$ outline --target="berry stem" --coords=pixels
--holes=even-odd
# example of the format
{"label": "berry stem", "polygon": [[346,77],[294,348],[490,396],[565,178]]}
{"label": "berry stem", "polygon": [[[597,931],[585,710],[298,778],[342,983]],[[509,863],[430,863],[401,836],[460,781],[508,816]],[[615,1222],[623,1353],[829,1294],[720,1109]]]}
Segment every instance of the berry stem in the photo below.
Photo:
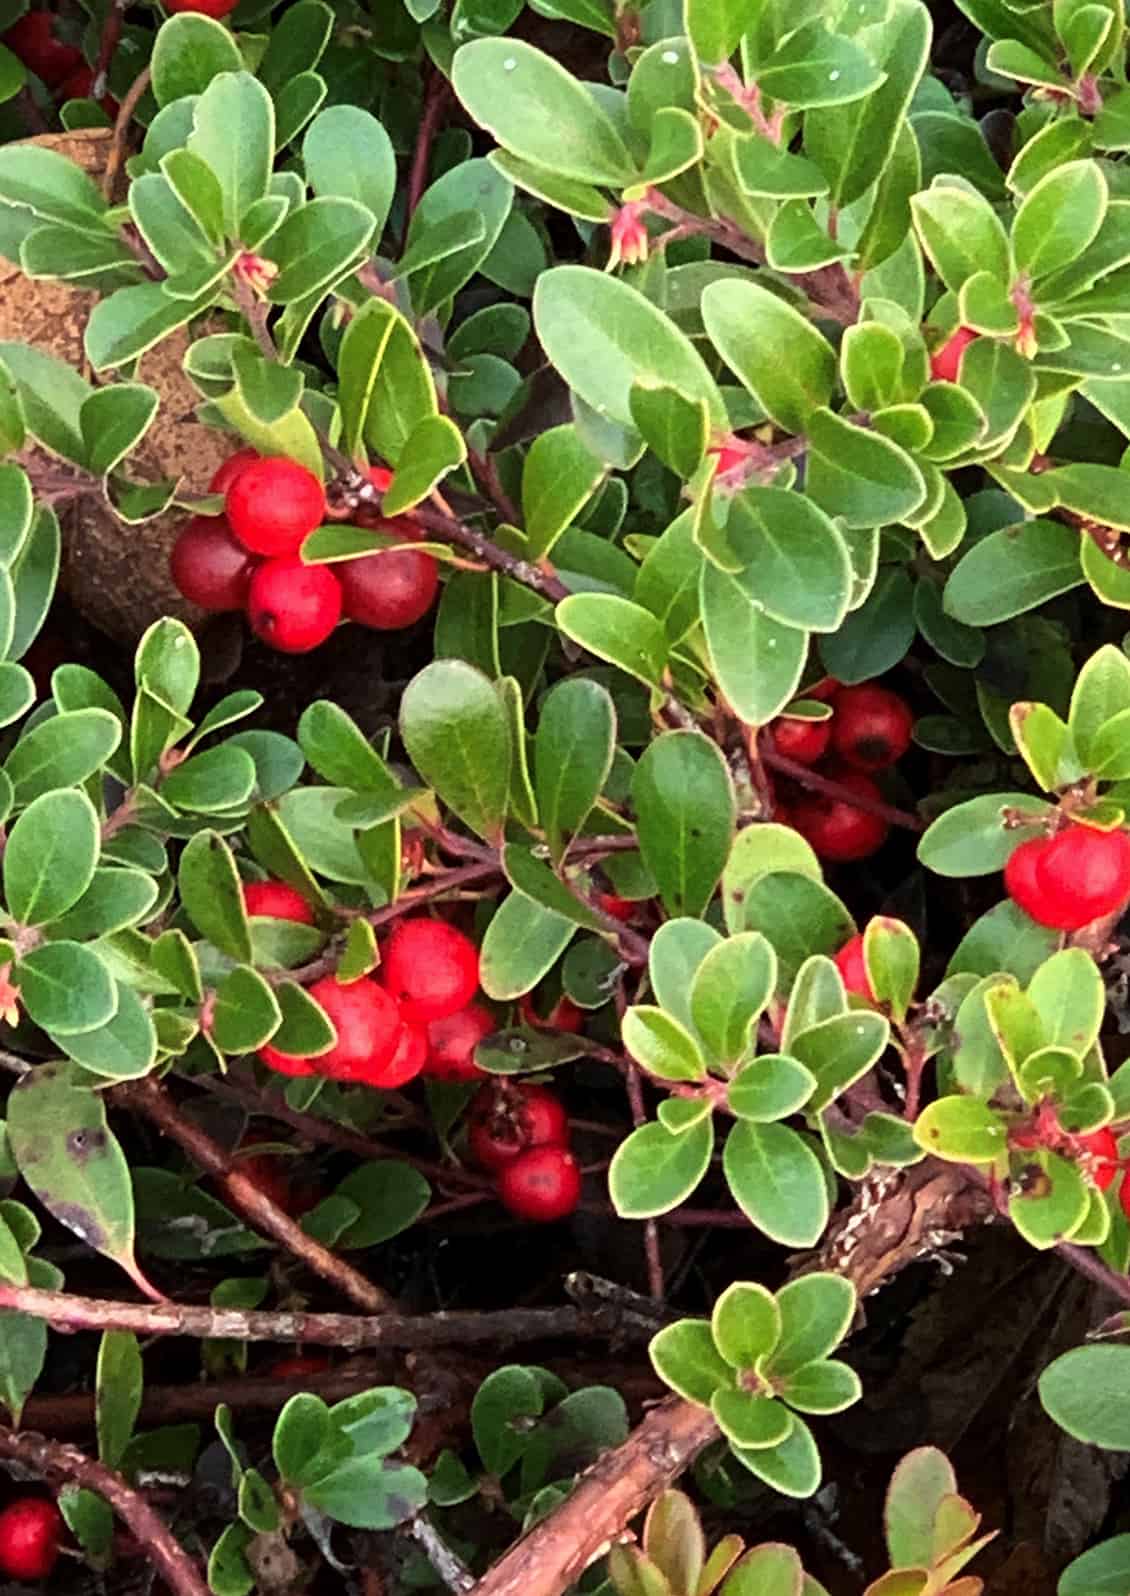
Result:
{"label": "berry stem", "polygon": [[803,786],[826,797],[840,801],[862,811],[873,814],[890,824],[916,833],[924,829],[923,823],[917,816],[898,808],[858,794],[847,787],[779,753],[771,747],[768,738],[759,741],[759,754],[763,764],[788,776]]}
{"label": "berry stem", "polygon": [[[649,1219],[645,1222],[644,1233],[645,1253],[650,1295],[657,1303],[665,1300],[665,1288],[658,1229],[655,1219]],[[631,1063],[625,1073],[625,1084],[634,1126],[638,1129],[646,1123],[647,1117],[644,1103],[639,1069]]]}

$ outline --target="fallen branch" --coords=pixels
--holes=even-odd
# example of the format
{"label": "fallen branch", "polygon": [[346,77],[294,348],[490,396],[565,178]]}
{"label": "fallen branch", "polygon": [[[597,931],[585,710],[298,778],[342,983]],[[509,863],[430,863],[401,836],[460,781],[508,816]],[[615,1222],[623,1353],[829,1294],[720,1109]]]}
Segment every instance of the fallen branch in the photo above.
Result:
{"label": "fallen branch", "polygon": [[17,1461],[45,1479],[58,1478],[101,1495],[138,1541],[174,1596],[210,1596],[202,1572],[147,1501],[118,1474],[68,1444],[50,1440],[38,1434],[0,1427],[0,1455]]}

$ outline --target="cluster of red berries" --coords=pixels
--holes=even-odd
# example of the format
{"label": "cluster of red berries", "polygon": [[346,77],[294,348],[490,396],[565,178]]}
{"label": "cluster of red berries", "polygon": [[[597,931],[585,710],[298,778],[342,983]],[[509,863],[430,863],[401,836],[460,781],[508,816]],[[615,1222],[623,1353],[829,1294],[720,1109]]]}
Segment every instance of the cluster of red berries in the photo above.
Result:
{"label": "cluster of red berries", "polygon": [[1003,869],[1005,886],[1010,898],[1037,923],[1061,931],[1074,931],[1122,907],[1130,897],[1130,836],[1122,828],[1106,831],[1078,821],[1071,821],[1053,835],[1037,837],[1019,844]]}
{"label": "cluster of red berries", "polygon": [[[830,703],[833,713],[822,721],[783,715],[773,722],[769,732],[776,751],[799,764],[814,766],[828,758],[821,771],[849,792],[873,802],[881,802],[883,795],[871,774],[894,765],[910,747],[914,715],[901,696],[872,682],[846,687],[829,677],[806,690],[804,697]],[[873,854],[884,843],[889,829],[886,820],[843,799],[802,790],[777,807],[777,818],[802,833],[819,858],[839,863],[860,860]]]}
{"label": "cluster of red berries", "polygon": [[44,1580],[50,1575],[57,1561],[64,1523],[55,1501],[36,1496],[24,1496],[9,1502],[0,1513],[0,1575],[15,1580],[29,1582]]}
{"label": "cluster of red berries", "polygon": [[[267,1044],[258,1054],[271,1069],[289,1076],[316,1075],[390,1089],[403,1085],[423,1072],[441,1079],[473,1079],[481,1074],[473,1058],[475,1046],[496,1027],[491,1012],[475,1000],[479,985],[479,956],[474,943],[446,921],[422,917],[399,921],[385,944],[379,978],[368,975],[344,985],[331,973],[310,985],[308,995],[319,1004],[335,1028],[337,1039],[330,1051],[314,1057],[287,1054]],[[309,904],[295,889],[282,881],[270,880],[243,885],[247,913],[310,924],[315,920]]]}
{"label": "cluster of red berries", "polygon": [[[179,592],[200,608],[213,612],[246,610],[253,633],[270,646],[287,653],[306,653],[325,641],[344,617],[377,630],[399,629],[414,623],[431,607],[438,585],[438,566],[432,555],[408,547],[384,550],[336,565],[306,564],[300,556],[301,543],[325,518],[325,495],[320,481],[304,467],[287,457],[264,457],[246,448],[226,460],[209,483],[209,492],[225,494],[223,515],[193,517],[178,537],[171,554],[171,574]],[[377,530],[406,541],[420,541],[421,533],[409,518],[379,521]],[[380,492],[387,488],[392,474],[374,467],[368,475]]]}
{"label": "cluster of red berries", "polygon": [[[55,32],[57,18],[51,11],[31,9],[2,34],[3,42],[20,61],[43,82],[59,103],[90,96],[95,73],[78,48],[61,40]],[[110,118],[116,117],[119,107],[111,96],[105,94],[99,103]]]}
{"label": "cluster of red berries", "polygon": [[476,1165],[493,1176],[497,1193],[504,1206],[517,1217],[548,1223],[565,1217],[576,1209],[580,1194],[582,1174],[569,1148],[569,1127],[566,1111],[557,1096],[544,1087],[502,1081],[484,1086],[471,1102],[468,1117],[468,1150]]}

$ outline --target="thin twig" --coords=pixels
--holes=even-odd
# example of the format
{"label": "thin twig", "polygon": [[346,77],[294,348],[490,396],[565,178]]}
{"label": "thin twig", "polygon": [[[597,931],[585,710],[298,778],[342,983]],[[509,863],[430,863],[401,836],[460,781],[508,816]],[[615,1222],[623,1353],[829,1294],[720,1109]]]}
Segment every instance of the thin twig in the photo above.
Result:
{"label": "thin twig", "polygon": [[412,517],[418,524],[438,539],[469,551],[484,565],[530,589],[555,604],[569,596],[570,590],[555,576],[501,548],[487,536],[453,517],[419,505],[412,510]]}
{"label": "thin twig", "polygon": [[427,186],[431,149],[451,93],[450,81],[434,67],[428,76],[423,108],[414,149],[407,192],[405,232]]}
{"label": "thin twig", "polygon": [[843,785],[776,751],[766,737],[759,745],[760,758],[766,766],[788,776],[802,786],[814,792],[885,820],[888,824],[918,833],[924,830],[924,824],[918,816],[878,800],[871,799]]}
{"label": "thin twig", "polygon": [[121,102],[114,124],[111,145],[101,185],[103,197],[108,201],[112,199],[115,183],[123,161],[133,114],[149,86],[151,79],[151,68],[147,63],[137,75]]}
{"label": "thin twig", "polygon": [[90,93],[90,99],[99,100],[107,93],[109,68],[122,35],[125,14],[131,0],[111,0],[103,22],[98,52],[93,71]]}
{"label": "thin twig", "polygon": [[258,297],[248,281],[237,270],[228,273],[228,283],[239,310],[248,324],[261,353],[268,362],[277,362],[280,357],[268,325],[268,310],[266,304]]}
{"label": "thin twig", "polygon": [[473,1590],[476,1584],[475,1577],[427,1518],[418,1515],[411,1522],[409,1528],[412,1536],[422,1548],[430,1565],[444,1586],[458,1596],[463,1596]]}
{"label": "thin twig", "polygon": [[1125,1303],[1130,1304],[1130,1277],[1117,1273],[1104,1264],[1092,1249],[1072,1244],[1067,1241],[1057,1245],[1055,1250],[1071,1267]]}
{"label": "thin twig", "polygon": [[210,1596],[202,1572],[147,1501],[118,1474],[67,1443],[54,1441],[32,1432],[19,1432],[0,1426],[0,1455],[17,1461],[45,1479],[61,1479],[101,1495],[135,1537],[174,1596]]}
{"label": "thin twig", "polygon": [[[644,1229],[645,1253],[650,1294],[655,1301],[664,1302],[665,1290],[658,1229],[655,1218],[646,1220]],[[625,1084],[634,1126],[638,1129],[646,1122],[647,1118],[643,1097],[639,1071],[635,1064],[630,1064],[625,1074]]]}
{"label": "thin twig", "polygon": [[180,1146],[198,1167],[217,1181],[236,1209],[258,1230],[272,1238],[368,1314],[393,1311],[394,1299],[296,1224],[249,1177],[234,1166],[224,1148],[181,1114],[165,1088],[152,1077],[121,1084],[112,1091],[114,1101],[139,1111]]}

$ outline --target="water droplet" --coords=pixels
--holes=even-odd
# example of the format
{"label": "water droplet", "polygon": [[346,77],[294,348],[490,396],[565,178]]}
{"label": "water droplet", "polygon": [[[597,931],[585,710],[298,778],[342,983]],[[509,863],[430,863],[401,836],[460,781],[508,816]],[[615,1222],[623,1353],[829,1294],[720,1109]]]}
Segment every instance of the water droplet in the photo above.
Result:
{"label": "water droplet", "polygon": [[861,1036],[865,1035],[866,1028],[861,1025],[857,1025],[856,1030],[856,1034]]}
{"label": "water droplet", "polygon": [[517,63],[514,58],[507,58],[504,62],[504,70],[508,72],[515,70]]}
{"label": "water droplet", "polygon": [[770,650],[776,647],[776,639],[771,638],[767,640],[767,646]]}
{"label": "water droplet", "polygon": [[839,70],[835,69],[829,73],[829,82],[837,82],[841,74]]}
{"label": "water droplet", "polygon": [[662,61],[666,64],[672,65],[677,64],[680,58],[678,52],[674,50],[668,50],[663,52],[662,57]]}
{"label": "water droplet", "polygon": [[1116,372],[1120,372],[1122,368],[1120,362],[1114,362],[1111,367],[1112,371]]}

